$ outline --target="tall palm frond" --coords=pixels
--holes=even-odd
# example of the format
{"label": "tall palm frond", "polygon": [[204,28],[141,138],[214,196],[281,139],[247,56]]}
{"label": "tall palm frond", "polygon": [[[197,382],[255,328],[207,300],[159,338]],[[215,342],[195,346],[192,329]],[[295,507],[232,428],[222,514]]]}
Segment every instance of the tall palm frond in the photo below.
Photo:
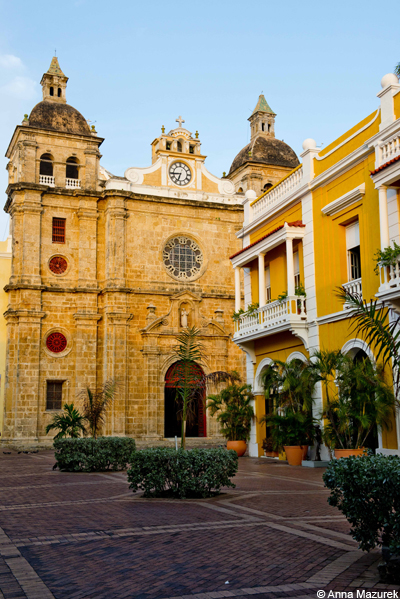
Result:
{"label": "tall palm frond", "polygon": [[84,415],[89,423],[90,429],[93,437],[96,438],[100,432],[101,426],[105,423],[106,411],[114,399],[117,391],[117,385],[115,381],[109,379],[99,388],[93,391],[88,387],[84,390],[80,394],[84,402]]}
{"label": "tall palm frond", "polygon": [[398,63],[397,64],[394,69],[394,74],[398,77],[400,78],[400,62]]}
{"label": "tall palm frond", "polygon": [[390,318],[394,312],[383,303],[372,299],[369,304],[357,294],[349,292],[345,288],[341,287],[337,292],[337,296],[348,304],[354,311],[352,315],[353,323],[353,330],[356,335],[362,335],[364,340],[371,348],[374,352],[377,361],[381,360],[383,367],[391,362],[394,387],[397,399],[399,399],[400,385],[400,317]]}

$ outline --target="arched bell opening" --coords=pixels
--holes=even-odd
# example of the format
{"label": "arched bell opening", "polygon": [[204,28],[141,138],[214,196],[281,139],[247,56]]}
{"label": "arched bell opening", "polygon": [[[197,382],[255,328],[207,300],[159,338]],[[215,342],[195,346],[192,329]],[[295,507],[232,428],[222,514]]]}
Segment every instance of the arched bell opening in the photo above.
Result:
{"label": "arched bell opening", "polygon": [[[179,391],[183,386],[183,362],[176,362],[170,366],[165,376],[164,405],[164,437],[168,438],[181,437],[182,411],[182,400]],[[205,400],[204,371],[198,364],[194,363],[190,368],[190,376],[189,381],[191,389],[191,396],[189,402],[188,416],[186,424],[186,437],[207,437]]]}

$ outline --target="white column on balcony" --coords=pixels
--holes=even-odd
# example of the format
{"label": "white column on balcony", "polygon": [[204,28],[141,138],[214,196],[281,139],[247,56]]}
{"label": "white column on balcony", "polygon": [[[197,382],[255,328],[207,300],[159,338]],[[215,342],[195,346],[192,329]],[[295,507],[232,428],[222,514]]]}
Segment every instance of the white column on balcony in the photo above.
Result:
{"label": "white column on balcony", "polygon": [[258,254],[258,271],[259,293],[259,307],[265,306],[266,302],[265,274],[265,258],[264,254]]}
{"label": "white column on balcony", "polygon": [[380,228],[380,232],[381,250],[383,250],[389,246],[389,229],[388,216],[387,193],[387,189],[385,186],[381,186],[378,188],[379,198],[379,212]]}
{"label": "white column on balcony", "polygon": [[293,245],[293,240],[288,238],[286,240],[286,248],[287,270],[287,288],[288,296],[294,296],[295,291],[294,276],[294,268]]}
{"label": "white column on balcony", "polygon": [[235,267],[235,311],[237,312],[240,310],[241,304],[240,281],[240,267]]}

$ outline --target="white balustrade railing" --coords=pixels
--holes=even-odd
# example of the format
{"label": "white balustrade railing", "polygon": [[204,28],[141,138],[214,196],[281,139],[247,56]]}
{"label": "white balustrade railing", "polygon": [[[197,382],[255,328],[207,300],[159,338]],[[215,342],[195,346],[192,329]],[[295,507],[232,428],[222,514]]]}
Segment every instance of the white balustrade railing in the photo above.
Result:
{"label": "white balustrade railing", "polygon": [[67,178],[66,179],[66,183],[65,187],[68,188],[80,188],[81,186],[81,182],[79,179]]}
{"label": "white balustrade railing", "polygon": [[253,206],[253,220],[263,214],[267,212],[277,204],[281,202],[287,196],[300,187],[303,181],[303,167],[301,166],[274,188],[259,199]]}
{"label": "white balustrade railing", "polygon": [[381,275],[381,282],[380,291],[385,291],[383,290],[399,287],[400,289],[400,259],[395,264],[388,267],[381,267],[380,271]]}
{"label": "white balustrade railing", "polygon": [[290,296],[281,301],[277,300],[263,306],[251,314],[243,314],[236,323],[236,329],[235,338],[244,337],[248,335],[273,329],[287,323],[292,324],[307,320],[306,307],[306,299],[302,296]]}
{"label": "white balustrade railing", "polygon": [[[343,284],[343,288],[353,294],[357,294],[362,300],[362,279],[358,278]],[[345,301],[343,308],[348,310],[351,306],[347,303]]]}
{"label": "white balustrade railing", "polygon": [[43,175],[39,175],[39,183],[42,184],[47,185],[51,187],[54,187],[55,185],[55,180],[54,176]]}
{"label": "white balustrade railing", "polygon": [[380,165],[385,163],[400,155],[400,135],[398,132],[394,137],[380,145]]}

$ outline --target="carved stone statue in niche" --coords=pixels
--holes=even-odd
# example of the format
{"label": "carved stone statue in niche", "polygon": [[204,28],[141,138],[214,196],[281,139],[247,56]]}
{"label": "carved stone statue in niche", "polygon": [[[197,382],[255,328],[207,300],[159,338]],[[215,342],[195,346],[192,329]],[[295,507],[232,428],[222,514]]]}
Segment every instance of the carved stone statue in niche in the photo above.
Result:
{"label": "carved stone statue in niche", "polygon": [[180,308],[180,326],[183,328],[190,326],[190,321],[189,323],[190,317],[190,307],[186,304],[182,304]]}
{"label": "carved stone statue in niche", "polygon": [[181,327],[185,328],[186,327],[188,326],[188,313],[185,308],[182,308],[181,311]]}

